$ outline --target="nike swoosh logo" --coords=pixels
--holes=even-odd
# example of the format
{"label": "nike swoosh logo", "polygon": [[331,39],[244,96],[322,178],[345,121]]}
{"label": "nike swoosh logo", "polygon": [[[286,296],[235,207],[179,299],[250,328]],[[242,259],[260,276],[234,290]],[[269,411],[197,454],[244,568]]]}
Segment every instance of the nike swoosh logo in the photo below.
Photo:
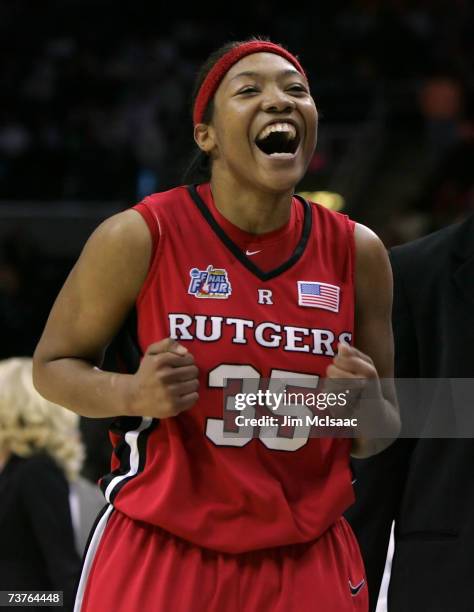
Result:
{"label": "nike swoosh logo", "polygon": [[365,584],[365,579],[362,579],[357,585],[353,585],[350,579],[349,580],[349,586],[351,591],[351,595],[354,596],[358,595],[358,594],[361,590]]}
{"label": "nike swoosh logo", "polygon": [[254,251],[250,251],[246,250],[246,256],[250,256],[258,253],[262,251],[260,250]]}

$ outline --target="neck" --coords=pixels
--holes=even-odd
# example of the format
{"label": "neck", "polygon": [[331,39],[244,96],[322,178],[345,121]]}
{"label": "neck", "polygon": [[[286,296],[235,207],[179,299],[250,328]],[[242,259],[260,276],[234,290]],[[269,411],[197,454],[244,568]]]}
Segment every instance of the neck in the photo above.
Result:
{"label": "neck", "polygon": [[210,182],[213,197],[216,208],[226,219],[244,231],[256,234],[261,234],[273,231],[283,226],[289,220],[291,208],[293,190],[280,193],[264,192],[251,186],[245,185],[228,176],[221,177],[213,175]]}

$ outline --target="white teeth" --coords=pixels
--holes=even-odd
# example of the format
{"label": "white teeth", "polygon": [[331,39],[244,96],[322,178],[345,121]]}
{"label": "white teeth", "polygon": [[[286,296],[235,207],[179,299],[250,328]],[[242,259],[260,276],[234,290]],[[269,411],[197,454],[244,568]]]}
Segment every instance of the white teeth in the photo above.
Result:
{"label": "white teeth", "polygon": [[280,122],[269,125],[262,130],[259,134],[257,138],[258,140],[262,140],[266,138],[270,134],[274,132],[282,132],[286,133],[287,139],[292,140],[296,138],[296,131],[295,126],[289,123],[285,122]]}
{"label": "white teeth", "polygon": [[277,152],[269,154],[269,158],[270,157],[285,159],[289,159],[294,157],[294,154],[290,153]]}

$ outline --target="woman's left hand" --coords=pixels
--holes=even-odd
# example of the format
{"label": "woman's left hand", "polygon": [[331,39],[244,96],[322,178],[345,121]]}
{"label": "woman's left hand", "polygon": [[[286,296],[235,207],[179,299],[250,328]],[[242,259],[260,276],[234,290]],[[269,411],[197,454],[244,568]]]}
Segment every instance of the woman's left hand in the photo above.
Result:
{"label": "woman's left hand", "polygon": [[328,367],[326,371],[327,378],[336,379],[343,379],[358,378],[369,379],[378,378],[378,374],[372,359],[367,355],[346,343],[338,343],[338,351],[332,362]]}

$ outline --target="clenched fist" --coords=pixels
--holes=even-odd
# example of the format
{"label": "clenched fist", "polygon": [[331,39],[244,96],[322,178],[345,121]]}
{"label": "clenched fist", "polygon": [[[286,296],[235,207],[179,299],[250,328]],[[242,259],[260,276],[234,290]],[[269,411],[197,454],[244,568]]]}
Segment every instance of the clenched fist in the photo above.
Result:
{"label": "clenched fist", "polygon": [[129,395],[127,403],[129,416],[145,416],[157,418],[163,418],[172,417],[192,407],[198,399],[198,369],[194,363],[194,358],[185,347],[170,338],[166,338],[149,346],[141,362],[139,369],[130,379],[128,390]]}
{"label": "clenched fist", "polygon": [[372,359],[367,355],[346,343],[341,342],[338,346],[338,351],[333,360],[333,363],[329,365],[326,371],[326,377],[336,379],[370,379],[377,378],[378,374]]}
{"label": "clenched fist", "polygon": [[[326,393],[338,394],[343,393],[347,396],[345,401],[331,408],[332,415],[338,417],[352,417],[356,411],[361,419],[369,408],[373,407],[374,401],[379,402],[383,400],[383,396],[377,371],[373,361],[370,357],[359,350],[345,343],[339,343],[337,353],[332,362],[326,369],[326,377],[323,388]],[[370,419],[375,420],[371,412]]]}

